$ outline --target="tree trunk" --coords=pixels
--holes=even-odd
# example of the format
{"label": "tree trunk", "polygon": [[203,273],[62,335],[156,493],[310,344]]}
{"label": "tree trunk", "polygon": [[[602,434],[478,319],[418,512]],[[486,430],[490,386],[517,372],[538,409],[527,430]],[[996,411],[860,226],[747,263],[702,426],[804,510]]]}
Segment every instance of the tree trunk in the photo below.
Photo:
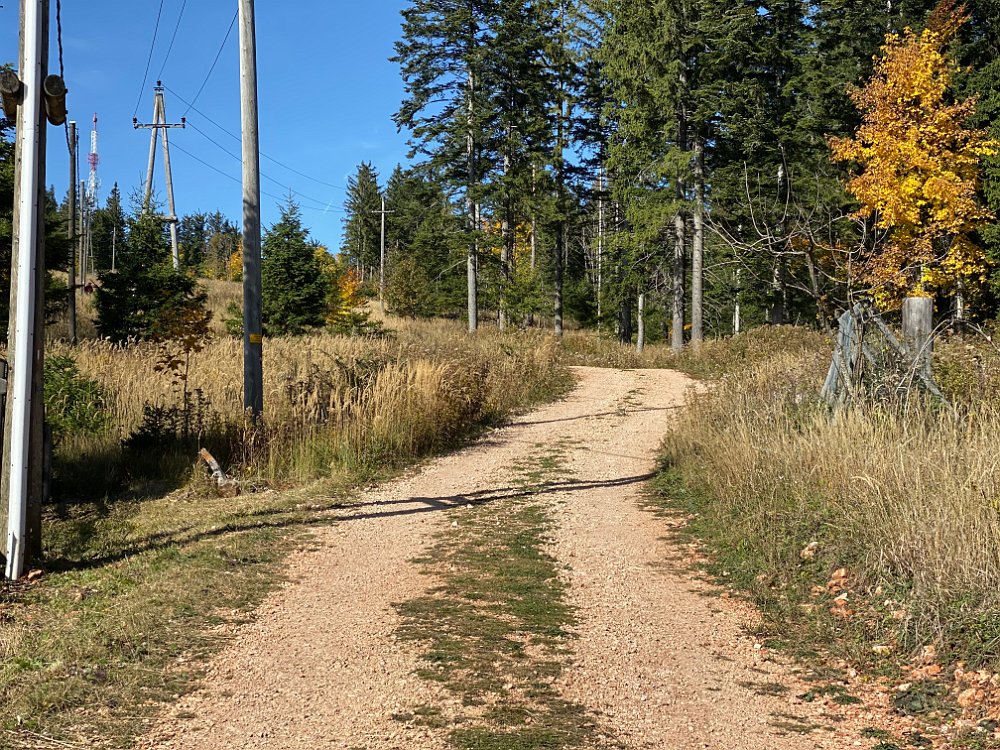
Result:
{"label": "tree trunk", "polygon": [[617,332],[618,338],[621,343],[626,345],[631,344],[633,332],[631,300],[626,296],[622,300],[619,309]]}
{"label": "tree trunk", "polygon": [[672,323],[671,332],[672,350],[679,353],[683,349],[684,343],[685,303],[684,297],[686,226],[683,214],[679,211],[675,218],[675,236],[674,259],[672,271]]}
{"label": "tree trunk", "polygon": [[704,162],[704,144],[699,135],[695,141],[694,171],[695,201],[693,221],[692,258],[692,278],[691,343],[696,347],[702,343],[704,337],[703,324],[703,282],[705,185]]}
{"label": "tree trunk", "polygon": [[741,293],[742,293],[741,284],[741,269],[737,269],[736,274],[736,287],[734,297],[733,328],[734,335],[740,334],[742,326]]}
{"label": "tree trunk", "polygon": [[[508,326],[510,321],[509,309],[512,274],[511,266],[514,254],[514,244],[515,240],[514,229],[513,202],[508,184],[505,188],[503,215],[501,225],[502,242],[500,259],[499,328],[504,331]],[[511,160],[509,153],[505,153],[503,163],[504,176],[510,178]]]}
{"label": "tree trunk", "polygon": [[[671,337],[672,349],[676,354],[682,351],[684,345],[685,291],[684,287],[687,226],[683,208],[685,196],[683,177],[679,172],[674,179],[675,196],[678,206],[674,221],[675,231],[674,262],[672,272],[672,328]],[[687,89],[687,71],[682,63],[680,73],[680,95],[677,114],[677,147],[682,151],[686,151],[688,134],[685,106],[685,93]]]}
{"label": "tree trunk", "polygon": [[783,257],[780,257],[775,260],[773,267],[772,284],[772,302],[770,320],[771,324],[777,326],[785,324],[786,315],[786,303],[785,261]]}
{"label": "tree trunk", "polygon": [[643,353],[645,344],[645,293],[640,293],[638,297],[637,317],[638,329],[637,342],[636,347],[638,353]]}
{"label": "tree trunk", "polygon": [[470,241],[467,260],[467,283],[468,329],[471,334],[478,330],[478,239],[479,225],[478,206],[475,202],[473,193],[477,179],[474,125],[474,110],[475,76],[470,66],[468,70],[467,95],[467,177],[465,207],[470,225]]}
{"label": "tree trunk", "polygon": [[[568,119],[566,89],[565,81],[559,80],[558,118],[555,149],[555,162],[557,198],[557,218],[556,241],[554,251],[554,333],[561,338],[564,329],[563,312],[563,292],[566,222],[565,198],[565,172],[564,155],[566,132],[566,120]],[[560,13],[560,22],[563,18],[563,13]]]}

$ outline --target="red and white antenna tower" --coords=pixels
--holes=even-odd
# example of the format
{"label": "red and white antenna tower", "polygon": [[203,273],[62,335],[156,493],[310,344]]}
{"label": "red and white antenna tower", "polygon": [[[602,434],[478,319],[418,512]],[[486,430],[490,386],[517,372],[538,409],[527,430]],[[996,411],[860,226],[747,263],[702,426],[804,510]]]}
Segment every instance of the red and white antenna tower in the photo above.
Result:
{"label": "red and white antenna tower", "polygon": [[100,184],[97,175],[97,170],[100,160],[98,149],[98,132],[97,128],[98,118],[96,112],[93,119],[93,127],[91,137],[91,149],[88,157],[88,161],[90,169],[86,196],[88,204],[92,209],[97,207],[97,194]]}

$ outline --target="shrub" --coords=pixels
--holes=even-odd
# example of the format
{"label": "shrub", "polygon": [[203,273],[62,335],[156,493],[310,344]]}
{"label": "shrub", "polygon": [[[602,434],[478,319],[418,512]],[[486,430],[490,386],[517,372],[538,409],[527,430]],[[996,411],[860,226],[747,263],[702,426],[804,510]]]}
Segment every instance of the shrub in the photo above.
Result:
{"label": "shrub", "polygon": [[82,375],[75,361],[70,356],[52,356],[46,359],[44,367],[44,399],[47,421],[53,432],[54,440],[72,433],[99,433],[109,426],[110,415],[107,409],[106,392],[98,382]]}

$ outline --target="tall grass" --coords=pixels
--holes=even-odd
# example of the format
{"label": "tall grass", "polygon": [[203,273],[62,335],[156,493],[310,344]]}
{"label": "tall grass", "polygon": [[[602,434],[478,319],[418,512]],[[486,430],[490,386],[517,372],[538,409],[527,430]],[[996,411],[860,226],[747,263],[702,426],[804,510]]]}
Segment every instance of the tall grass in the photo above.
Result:
{"label": "tall grass", "polygon": [[[665,441],[666,491],[695,514],[694,527],[719,552],[722,568],[788,615],[810,598],[811,587],[825,584],[834,569],[847,565],[859,596],[871,595],[874,621],[882,616],[893,626],[889,634],[867,620],[868,637],[892,638],[905,651],[934,641],[948,655],[975,663],[1000,661],[1000,483],[995,435],[1000,434],[1000,405],[987,401],[967,405],[956,413],[925,402],[893,407],[870,404],[832,412],[817,400],[831,351],[821,339],[804,335],[790,338],[784,350],[772,348],[774,331],[755,334],[736,346],[738,351],[758,350],[745,367],[720,380],[683,413]],[[804,560],[799,553],[812,542],[818,542],[818,557]]]}
{"label": "tall grass", "polygon": [[[104,341],[87,341],[74,348],[58,342],[49,346],[50,353],[72,355],[84,375],[98,381],[105,389],[113,428],[102,434],[66,438],[57,448],[57,465],[72,477],[76,466],[101,461],[111,476],[122,480],[121,471],[134,475],[177,474],[194,461],[193,445],[203,445],[251,478],[271,483],[309,481],[346,467],[388,467],[452,445],[473,428],[501,420],[510,412],[562,391],[570,378],[560,363],[557,343],[544,334],[507,335],[486,330],[476,337],[464,336],[460,325],[444,321],[423,323],[399,321],[391,335],[359,339],[320,334],[294,339],[270,339],[265,342],[264,420],[261,428],[248,423],[242,407],[242,342],[218,336],[191,356],[185,382],[156,368],[163,355],[155,345],[116,346]],[[137,449],[128,457],[129,444]]]}

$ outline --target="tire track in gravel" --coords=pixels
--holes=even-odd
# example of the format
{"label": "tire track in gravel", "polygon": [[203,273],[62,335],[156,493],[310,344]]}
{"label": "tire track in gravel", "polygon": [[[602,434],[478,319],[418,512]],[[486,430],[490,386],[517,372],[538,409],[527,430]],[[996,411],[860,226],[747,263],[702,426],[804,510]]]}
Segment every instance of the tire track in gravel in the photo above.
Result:
{"label": "tire track in gravel", "polygon": [[171,705],[139,746],[144,748],[197,750],[359,748],[374,750],[445,747],[444,731],[404,725],[393,718],[425,705],[447,706],[456,701],[439,686],[426,683],[414,676],[420,660],[415,646],[395,640],[401,620],[393,605],[421,595],[433,582],[421,575],[413,561],[429,549],[434,533],[451,522],[450,513],[462,513],[466,495],[490,494],[517,485],[516,465],[531,458],[538,444],[549,444],[585,428],[584,419],[598,413],[615,413],[620,395],[593,386],[602,380],[601,371],[586,371],[576,392],[586,392],[585,399],[574,397],[540,408],[489,434],[468,449],[429,462],[414,473],[362,494],[356,505],[341,512],[335,525],[314,530],[312,550],[294,553],[285,565],[288,582],[267,598],[252,623],[236,629],[229,644],[210,662],[200,689]]}
{"label": "tire track in gravel", "polygon": [[731,748],[793,750],[826,746],[818,736],[784,735],[767,720],[789,709],[788,697],[758,695],[752,685],[787,680],[788,670],[763,659],[741,627],[750,615],[735,604],[704,596],[708,586],[682,574],[665,572],[661,564],[678,553],[661,538],[665,523],[639,508],[643,484],[655,467],[656,449],[692,381],[674,372],[576,368],[579,384],[568,398],[525,415],[460,452],[429,462],[414,473],[362,494],[356,504],[338,513],[336,525],[315,529],[312,549],[293,554],[287,562],[288,582],[266,599],[253,623],[237,628],[227,646],[211,661],[201,687],[166,710],[139,747],[190,750],[320,750],[394,750],[447,748],[447,730],[397,720],[421,706],[438,706],[446,716],[461,702],[439,685],[419,680],[417,645],[396,639],[401,619],[393,605],[418,597],[434,584],[412,561],[428,551],[434,535],[462,516],[468,496],[499,495],[517,484],[517,463],[530,460],[538,445],[569,444],[567,469],[577,487],[548,495],[556,527],[551,553],[567,567],[570,603],[577,609],[579,635],[559,686],[566,698],[586,706],[626,748]]}
{"label": "tire track in gravel", "polygon": [[[718,590],[691,574],[680,547],[664,538],[668,524],[642,508],[644,485],[634,484],[610,490],[591,489],[559,502],[554,510],[557,530],[550,553],[563,563],[570,583],[569,598],[578,618],[572,663],[564,670],[561,683],[563,696],[588,707],[625,748],[767,750],[797,750],[850,747],[847,726],[832,732],[836,719],[826,714],[828,706],[807,703],[797,698],[809,688],[794,677],[789,666],[776,661],[747,631],[756,613],[736,600],[717,598]],[[567,469],[598,484],[654,472],[661,439],[669,428],[671,410],[683,402],[683,395],[694,383],[671,371],[646,370],[587,374],[573,398],[588,400],[588,389],[629,394],[623,413],[586,418],[580,434],[586,442],[571,455]]]}

